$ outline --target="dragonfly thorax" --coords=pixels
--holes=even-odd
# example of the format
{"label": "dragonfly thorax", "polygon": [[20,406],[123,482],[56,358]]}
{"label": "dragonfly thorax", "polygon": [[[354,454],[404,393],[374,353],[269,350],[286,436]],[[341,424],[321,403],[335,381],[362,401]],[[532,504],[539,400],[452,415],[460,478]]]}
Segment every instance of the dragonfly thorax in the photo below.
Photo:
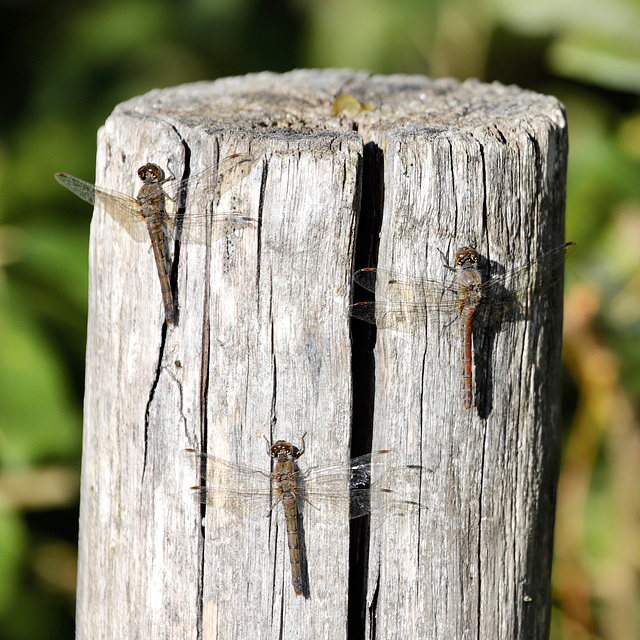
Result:
{"label": "dragonfly thorax", "polygon": [[140,189],[136,199],[140,208],[139,213],[145,220],[150,219],[158,219],[165,213],[165,195],[159,183],[151,182],[145,182]]}

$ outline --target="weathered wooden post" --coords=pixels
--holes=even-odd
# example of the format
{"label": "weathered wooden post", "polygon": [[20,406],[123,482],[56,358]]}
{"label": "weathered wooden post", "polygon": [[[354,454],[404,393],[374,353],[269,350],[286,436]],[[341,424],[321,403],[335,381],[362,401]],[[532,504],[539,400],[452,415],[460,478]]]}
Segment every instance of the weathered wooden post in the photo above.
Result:
{"label": "weathered wooden post", "polygon": [[[348,629],[367,638],[545,638],[548,631],[550,563],[558,457],[558,390],[561,337],[560,286],[545,295],[524,317],[474,333],[476,396],[471,412],[461,402],[457,324],[430,322],[418,332],[378,331],[374,367],[362,346],[370,328],[349,318],[356,244],[363,263],[415,275],[445,279],[437,248],[449,255],[460,245],[474,245],[490,266],[517,267],[563,241],[564,184],[567,142],[564,112],[557,100],[511,87],[410,76],[377,76],[351,71],[298,71],[280,75],[266,73],[151,92],[118,106],[100,133],[96,183],[134,195],[137,167],[152,161],[179,178],[197,173],[226,155],[244,152],[260,159],[246,178],[216,204],[218,210],[240,210],[257,222],[207,245],[175,244],[172,274],[177,323],[166,325],[153,257],[147,246],[137,244],[99,207],[93,219],[90,255],[90,305],[83,455],[77,621],[77,638],[347,638]],[[245,522],[195,503],[187,489],[199,480],[182,449],[205,449],[221,458],[270,470],[263,437],[299,442],[306,431],[306,452],[299,462],[301,469],[349,458],[350,447],[393,448],[399,462],[421,465],[419,516],[372,523],[366,574],[350,577],[349,520],[333,523],[314,521],[312,506],[304,522],[308,598],[293,595],[282,516]],[[351,94],[372,110],[331,112],[339,94]]]}

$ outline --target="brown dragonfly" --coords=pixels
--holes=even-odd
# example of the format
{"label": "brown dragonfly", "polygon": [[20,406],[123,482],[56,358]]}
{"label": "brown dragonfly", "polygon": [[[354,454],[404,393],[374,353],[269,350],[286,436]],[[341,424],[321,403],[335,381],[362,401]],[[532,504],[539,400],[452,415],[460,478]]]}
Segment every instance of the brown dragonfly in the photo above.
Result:
{"label": "brown dragonfly", "polygon": [[190,448],[185,451],[200,459],[200,473],[203,484],[192,488],[200,503],[235,514],[239,517],[269,517],[278,503],[282,503],[286,522],[293,588],[296,595],[303,595],[303,587],[298,530],[298,516],[306,503],[309,507],[306,513],[323,521],[336,521],[347,516],[351,519],[373,513],[384,516],[389,514],[401,516],[417,512],[420,503],[404,499],[403,491],[395,489],[392,485],[406,487],[411,481],[411,476],[419,467],[394,465],[396,457],[390,450],[380,450],[341,463],[317,467],[301,472],[295,462],[304,451],[304,436],[301,450],[286,441],[280,439],[267,450],[275,464],[270,474],[263,470],[234,464]]}
{"label": "brown dragonfly", "polygon": [[[58,173],[54,175],[58,182],[88,203],[101,205],[128,233],[135,242],[151,242],[162,292],[166,321],[173,324],[175,317],[173,298],[170,282],[170,265],[167,256],[165,242],[177,238],[186,243],[206,244],[252,224],[255,220],[238,212],[213,213],[212,208],[222,195],[250,173],[258,160],[246,154],[235,154],[225,158],[210,168],[187,179],[178,181],[171,177],[167,177],[158,165],[149,163],[139,168],[137,173],[143,184],[135,198],[126,194],[100,187],[64,173]],[[190,211],[184,212],[185,198]]]}
{"label": "brown dragonfly", "polygon": [[576,245],[570,242],[555,248],[530,263],[505,273],[491,277],[483,282],[478,267],[478,253],[474,248],[462,247],[456,252],[453,266],[449,265],[441,251],[443,267],[456,273],[456,282],[451,284],[424,278],[413,278],[381,269],[366,268],[354,273],[354,282],[377,295],[378,300],[358,303],[351,307],[351,314],[355,317],[375,325],[381,329],[414,330],[419,326],[423,327],[429,314],[458,314],[461,320],[463,395],[465,411],[472,407],[472,325],[478,309],[485,309],[485,320],[501,317],[508,308],[527,303],[530,297],[539,294],[559,282],[565,260],[574,252]]}

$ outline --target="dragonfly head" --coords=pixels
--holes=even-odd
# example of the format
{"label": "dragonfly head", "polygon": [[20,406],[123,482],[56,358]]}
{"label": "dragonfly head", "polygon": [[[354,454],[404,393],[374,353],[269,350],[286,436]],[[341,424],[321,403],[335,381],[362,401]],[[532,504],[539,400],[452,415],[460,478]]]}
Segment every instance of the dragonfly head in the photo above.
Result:
{"label": "dragonfly head", "polygon": [[148,163],[138,169],[138,176],[141,181],[146,184],[150,184],[158,182],[162,182],[164,179],[164,172],[159,166],[152,163]]}
{"label": "dragonfly head", "polygon": [[293,445],[283,440],[279,440],[270,447],[270,456],[273,458],[289,458],[294,457],[294,449]]}
{"label": "dragonfly head", "polygon": [[462,247],[456,252],[454,262],[454,267],[458,269],[466,269],[475,268],[478,262],[478,253],[473,249],[469,247]]}

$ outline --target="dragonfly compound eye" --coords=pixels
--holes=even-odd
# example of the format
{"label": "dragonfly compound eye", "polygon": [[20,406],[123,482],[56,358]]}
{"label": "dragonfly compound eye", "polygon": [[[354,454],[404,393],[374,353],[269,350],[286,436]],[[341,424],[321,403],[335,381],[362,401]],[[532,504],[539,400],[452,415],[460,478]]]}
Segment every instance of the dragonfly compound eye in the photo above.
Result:
{"label": "dragonfly compound eye", "polygon": [[455,256],[454,263],[456,267],[462,267],[466,265],[473,265],[477,264],[478,260],[478,256],[477,252],[473,249],[469,247],[462,247],[456,252]]}
{"label": "dragonfly compound eye", "polygon": [[158,166],[152,163],[148,163],[138,169],[138,175],[141,180],[146,183],[163,181],[164,177],[164,173],[162,169]]}
{"label": "dragonfly compound eye", "polygon": [[270,453],[271,457],[275,458],[283,454],[288,455],[293,455],[293,446],[289,443],[285,441],[280,440],[270,447]]}

